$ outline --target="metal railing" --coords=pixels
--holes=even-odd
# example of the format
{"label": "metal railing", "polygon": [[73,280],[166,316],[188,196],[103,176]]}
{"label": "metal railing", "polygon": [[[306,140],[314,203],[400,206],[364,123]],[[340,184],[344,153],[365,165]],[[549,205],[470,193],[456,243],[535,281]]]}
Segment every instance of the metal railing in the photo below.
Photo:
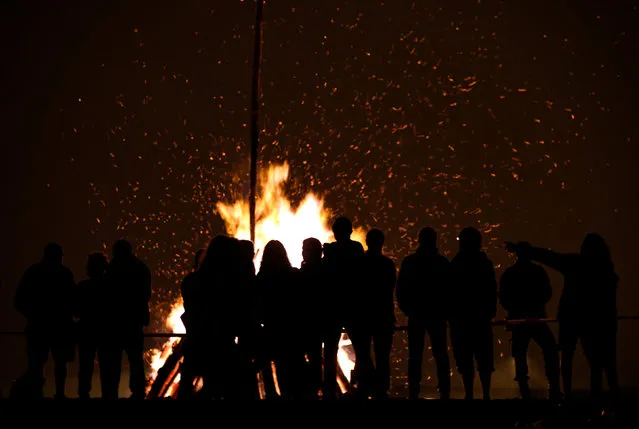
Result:
{"label": "metal railing", "polygon": [[[495,320],[490,323],[494,326],[503,326],[523,324],[546,323],[557,323],[558,319],[545,318],[541,319],[505,319]],[[185,338],[189,335],[185,333],[167,332],[146,332],[142,335],[146,338]],[[23,331],[0,331],[0,336],[23,336],[27,334]],[[639,320],[639,316],[618,316],[617,321],[635,320]],[[394,326],[395,331],[399,332],[409,330],[407,325]],[[342,332],[346,332],[345,328]]]}

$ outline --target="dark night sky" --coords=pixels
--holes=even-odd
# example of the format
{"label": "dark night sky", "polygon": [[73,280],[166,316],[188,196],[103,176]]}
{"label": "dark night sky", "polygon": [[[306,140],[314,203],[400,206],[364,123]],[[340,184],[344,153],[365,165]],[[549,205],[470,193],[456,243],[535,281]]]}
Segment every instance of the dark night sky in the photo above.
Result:
{"label": "dark night sky", "polygon": [[[266,6],[264,35],[262,163],[287,161],[291,167],[290,195],[294,201],[311,190],[324,196],[327,208],[352,216],[359,226],[384,228],[390,253],[398,262],[413,248],[419,227],[432,224],[441,232],[444,251],[455,251],[455,234],[466,224],[484,229],[487,252],[500,268],[510,262],[500,243],[523,238],[561,251],[576,251],[585,232],[598,231],[608,240],[621,281],[618,296],[619,314],[639,314],[639,273],[636,268],[637,171],[639,19],[636,1],[542,0],[532,2],[480,0],[438,1],[289,1],[271,1]],[[131,237],[156,273],[156,303],[170,302],[176,294],[175,282],[194,248],[204,245],[211,234],[223,232],[223,223],[213,211],[216,201],[229,201],[248,190],[248,128],[254,4],[250,1],[75,1],[9,1],[0,6],[2,181],[2,235],[5,246],[0,271],[0,329],[21,329],[23,322],[10,305],[20,273],[40,257],[43,244],[54,239],[64,245],[67,263],[81,279],[85,255],[122,236]],[[625,322],[620,329],[620,374],[623,385],[639,385],[637,322]],[[548,309],[554,316],[562,278],[552,275],[555,297]],[[0,362],[21,360],[21,350],[3,353]],[[16,375],[0,373],[0,387]]]}

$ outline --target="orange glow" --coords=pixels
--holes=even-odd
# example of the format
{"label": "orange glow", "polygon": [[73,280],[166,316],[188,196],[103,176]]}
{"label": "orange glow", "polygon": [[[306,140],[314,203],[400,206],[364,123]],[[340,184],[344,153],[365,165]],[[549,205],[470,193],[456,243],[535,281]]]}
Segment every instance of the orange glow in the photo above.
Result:
{"label": "orange glow", "polygon": [[[151,373],[149,376],[151,383],[157,376],[158,370],[163,366],[166,360],[170,356],[173,347],[178,341],[180,337],[170,338],[166,343],[164,343],[161,349],[153,349],[148,352],[150,361]],[[187,333],[180,317],[184,311],[181,298],[172,305],[170,315],[165,321],[165,327],[171,330],[171,332],[182,334]],[[175,383],[179,382],[179,377],[177,377]]]}
{"label": "orange glow", "polygon": [[[331,213],[324,208],[323,200],[312,193],[308,193],[297,208],[293,208],[284,191],[283,186],[289,175],[289,168],[287,164],[270,166],[262,175],[260,197],[256,202],[256,231],[255,248],[257,253],[255,259],[256,269],[259,269],[263,249],[269,240],[280,240],[286,249],[291,263],[294,267],[300,267],[302,260],[302,243],[305,238],[313,237],[324,243],[333,241],[333,234],[329,223],[332,219]],[[250,220],[248,200],[241,200],[230,204],[218,203],[216,207],[224,222],[229,235],[241,239],[250,239]],[[354,229],[353,239],[365,243],[365,232],[361,229]]]}

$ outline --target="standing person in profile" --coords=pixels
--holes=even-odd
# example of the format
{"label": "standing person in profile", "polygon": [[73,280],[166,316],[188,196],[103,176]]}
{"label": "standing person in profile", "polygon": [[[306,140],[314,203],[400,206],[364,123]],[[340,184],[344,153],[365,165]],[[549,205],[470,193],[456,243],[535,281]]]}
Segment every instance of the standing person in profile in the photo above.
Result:
{"label": "standing person in profile", "polygon": [[259,399],[259,388],[257,378],[255,360],[257,352],[258,324],[256,308],[256,288],[254,259],[255,253],[253,242],[246,240],[239,240],[236,244],[236,255],[233,263],[236,274],[236,292],[237,311],[239,318],[237,337],[240,365],[239,373],[240,387],[238,391],[242,398]]}
{"label": "standing person in profile", "polygon": [[92,382],[95,361],[98,350],[101,346],[108,317],[103,298],[107,287],[105,277],[109,262],[107,256],[100,251],[89,255],[86,268],[87,279],[79,282],[75,288],[74,299],[74,316],[79,319],[77,324],[78,342],[79,370],[78,378],[79,382],[78,391],[79,399],[89,399],[92,386]]}
{"label": "standing person in profile", "polygon": [[302,253],[303,259],[300,270],[299,283],[297,287],[300,296],[299,313],[301,328],[301,339],[308,362],[306,369],[304,393],[307,398],[316,398],[322,383],[322,322],[325,317],[323,312],[327,305],[326,296],[323,291],[324,281],[324,272],[322,260],[322,245],[320,241],[314,238],[308,238],[303,241]]}
{"label": "standing person in profile", "polygon": [[[355,344],[361,344],[362,349],[359,355],[365,361],[356,363],[360,366],[360,376],[358,380],[358,391],[364,396],[373,396],[377,399],[387,398],[390,387],[390,357],[392,346],[395,322],[394,307],[394,295],[396,280],[396,270],[394,262],[382,253],[385,238],[384,233],[379,229],[371,229],[366,236],[367,249],[362,264],[362,278],[360,286],[360,292],[357,297],[355,331],[360,338],[353,340]],[[373,342],[375,359],[374,365],[370,355],[371,341]]]}
{"label": "standing person in profile", "polygon": [[194,391],[194,384],[196,377],[202,375],[202,356],[198,353],[197,346],[198,336],[197,327],[197,322],[193,322],[194,316],[197,312],[198,301],[196,298],[196,289],[198,285],[198,277],[197,273],[206,255],[206,249],[200,248],[195,255],[192,270],[182,281],[180,290],[183,300],[184,312],[181,317],[188,337],[182,340],[184,343],[183,347],[184,361],[181,367],[181,380],[178,395],[180,399],[188,399],[192,398]]}
{"label": "standing person in profile", "polygon": [[110,399],[116,399],[118,395],[121,372],[122,353],[126,352],[130,368],[130,387],[132,399],[144,399],[146,384],[143,355],[144,345],[143,328],[149,325],[150,321],[149,303],[151,296],[151,273],[147,266],[134,255],[131,243],[125,240],[118,240],[113,247],[113,256],[106,275],[107,291],[105,295],[105,302],[115,316],[112,321],[111,333],[105,337],[105,342],[100,359],[101,364],[100,368],[103,388],[103,397]]}
{"label": "standing person in profile", "polygon": [[527,242],[507,243],[507,250],[518,253],[526,253],[528,257],[560,272],[564,277],[564,287],[558,308],[559,332],[559,341],[561,353],[561,370],[566,398],[571,396],[572,389],[572,363],[577,344],[580,339],[591,370],[591,395],[595,398],[600,398],[603,393],[603,372],[606,372],[610,392],[615,396],[619,390],[616,362],[617,313],[616,294],[619,279],[614,269],[609,249],[604,239],[598,234],[588,233],[581,246],[580,253],[571,253],[563,254],[543,248],[533,247]]}
{"label": "standing person in profile", "polygon": [[15,309],[27,319],[26,333],[27,337],[27,351],[28,361],[26,374],[20,382],[25,384],[31,396],[42,397],[44,381],[43,368],[51,351],[55,366],[55,398],[64,400],[67,371],[67,363],[74,359],[73,325],[71,301],[74,285],[73,273],[63,263],[63,251],[61,246],[55,243],[45,245],[43,259],[29,268],[24,274],[18,286],[14,300]]}
{"label": "standing person in profile", "polygon": [[191,300],[194,304],[193,311],[188,318],[192,331],[196,333],[194,337],[198,363],[202,372],[203,387],[198,395],[205,398],[224,399],[237,398],[240,386],[236,379],[239,369],[239,356],[236,341],[240,315],[238,313],[238,281],[233,259],[237,256],[237,239],[224,235],[217,235],[211,241],[206,251],[206,255],[195,276],[197,279]]}
{"label": "standing person in profile", "polygon": [[437,368],[438,388],[441,399],[450,399],[450,366],[447,348],[447,321],[450,315],[451,288],[451,266],[447,258],[439,253],[437,246],[437,234],[434,229],[428,227],[422,229],[419,234],[419,247],[415,253],[405,258],[400,269],[397,288],[397,297],[400,308],[408,317],[409,365],[409,399],[418,399],[421,389],[422,367],[425,334],[428,333]]}
{"label": "standing person in profile", "polygon": [[[552,296],[552,290],[549,278],[544,268],[539,265],[532,263],[527,253],[523,250],[517,253],[517,260],[514,265],[506,269],[500,280],[499,298],[502,305],[508,313],[507,320],[526,319],[543,319],[547,317],[545,306]],[[549,398],[554,401],[558,400],[560,396],[560,372],[556,341],[550,328],[545,322],[516,324],[510,328],[512,334],[512,354],[515,361],[516,375],[515,379],[519,385],[522,399],[530,399],[527,358],[529,344],[531,339],[539,345],[544,357],[546,375],[549,385]]]}
{"label": "standing person in profile", "polygon": [[[329,399],[335,398],[337,394],[337,383],[336,379],[338,347],[342,328],[345,327],[352,342],[356,355],[356,360],[363,362],[368,351],[357,342],[357,329],[354,325],[355,314],[350,309],[356,308],[358,286],[361,282],[362,264],[364,256],[363,246],[350,238],[353,231],[352,222],[345,217],[338,217],[332,225],[335,242],[324,245],[324,263],[326,271],[325,288],[328,303],[324,313],[328,316],[324,319],[324,398]],[[338,297],[342,297],[343,305],[337,306]],[[358,353],[364,355],[358,357]]]}
{"label": "standing person in profile", "polygon": [[482,237],[478,230],[469,227],[462,230],[459,236],[459,252],[451,262],[452,275],[453,281],[452,286],[453,306],[450,319],[452,344],[457,367],[462,377],[466,399],[473,399],[474,393],[475,359],[480,378],[484,400],[490,399],[490,390],[492,373],[494,369],[492,321],[496,315],[497,307],[497,285],[493,262],[481,251]]}

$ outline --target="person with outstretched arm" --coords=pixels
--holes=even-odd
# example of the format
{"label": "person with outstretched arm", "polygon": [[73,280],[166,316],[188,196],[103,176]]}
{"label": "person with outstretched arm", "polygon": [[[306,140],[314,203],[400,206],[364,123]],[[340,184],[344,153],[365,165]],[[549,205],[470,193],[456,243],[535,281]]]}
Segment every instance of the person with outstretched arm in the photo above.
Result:
{"label": "person with outstretched arm", "polygon": [[616,293],[619,278],[615,272],[609,249],[604,239],[599,234],[591,233],[586,235],[579,253],[559,253],[548,249],[532,246],[529,242],[505,243],[508,251],[526,255],[530,258],[560,272],[564,277],[564,286],[560,301],[557,318],[559,322],[559,340],[561,355],[561,370],[564,387],[564,393],[568,398],[572,392],[572,363],[577,344],[580,339],[591,370],[591,393],[596,399],[602,395],[603,372],[605,371],[611,393],[616,394],[618,390],[618,380],[616,362],[617,312]]}

